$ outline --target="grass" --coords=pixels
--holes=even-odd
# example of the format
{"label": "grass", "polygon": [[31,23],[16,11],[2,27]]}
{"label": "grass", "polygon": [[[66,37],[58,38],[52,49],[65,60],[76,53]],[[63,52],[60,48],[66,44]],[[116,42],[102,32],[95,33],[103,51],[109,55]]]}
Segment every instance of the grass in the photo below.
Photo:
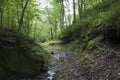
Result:
{"label": "grass", "polygon": [[[53,45],[61,43],[61,41],[46,41],[48,42],[40,43],[39,43],[42,47],[47,48],[51,46],[52,48]],[[55,48],[54,46],[53,48]]]}

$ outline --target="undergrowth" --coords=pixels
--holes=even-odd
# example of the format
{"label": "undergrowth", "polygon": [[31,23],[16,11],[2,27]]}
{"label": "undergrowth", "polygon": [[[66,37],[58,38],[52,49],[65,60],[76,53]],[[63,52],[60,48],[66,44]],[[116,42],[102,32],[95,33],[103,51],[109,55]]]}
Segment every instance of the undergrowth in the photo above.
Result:
{"label": "undergrowth", "polygon": [[[83,61],[87,61],[92,59],[92,56],[96,55],[105,51],[105,47],[103,45],[104,39],[106,39],[106,35],[107,37],[110,33],[111,34],[108,30],[114,29],[115,27],[115,31],[116,30],[119,32],[119,28],[118,23],[119,25],[120,15],[119,17],[120,10],[119,10],[120,8],[119,3],[120,5],[120,0],[111,0],[109,1],[105,1],[105,2],[101,4],[97,4],[93,6],[94,7],[87,10],[87,14],[81,19],[77,18],[77,22],[76,23],[71,25],[71,29],[67,28],[63,34],[62,33],[62,37],[61,39],[68,42],[69,44],[67,46],[68,49],[75,52],[75,53],[81,57],[82,56],[84,58]],[[113,36],[117,35],[117,33],[114,35]],[[85,13],[81,14],[81,15],[85,15],[83,14]],[[118,37],[119,35],[119,34],[118,32]],[[114,27],[113,29],[113,25]]]}

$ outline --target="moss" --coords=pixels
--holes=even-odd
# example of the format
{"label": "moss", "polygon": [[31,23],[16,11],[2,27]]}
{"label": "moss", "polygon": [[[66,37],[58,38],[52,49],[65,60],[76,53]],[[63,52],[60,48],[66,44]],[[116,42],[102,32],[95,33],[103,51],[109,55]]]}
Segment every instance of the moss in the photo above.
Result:
{"label": "moss", "polygon": [[[43,68],[45,63],[45,59],[47,62],[48,56],[47,52],[45,52],[45,50],[39,45],[38,45],[33,41],[29,38],[28,38],[21,34],[22,35],[18,35],[15,31],[4,28],[3,28],[1,29],[0,30],[0,63],[2,66],[2,68],[0,67],[0,75],[1,73],[0,77],[2,74],[4,79],[4,74],[5,76],[8,74],[5,74],[4,69],[1,69],[4,68],[6,69],[9,74],[9,75],[14,74],[21,75],[19,76],[26,77],[30,77],[35,75],[41,71],[42,71]],[[38,54],[39,52],[39,56]],[[0,80],[2,80],[1,78]]]}
{"label": "moss", "polygon": [[87,55],[86,54],[83,58],[83,62],[86,62],[91,60],[91,56]]}
{"label": "moss", "polygon": [[40,71],[41,67],[41,65],[43,65],[42,61],[41,64],[37,64],[33,59],[26,55],[25,56],[25,52],[20,52],[18,53],[17,49],[11,49],[1,48],[0,51],[1,51],[0,58],[0,64],[1,62],[3,66],[7,68],[7,70],[12,72],[25,74],[28,75],[33,75]]}
{"label": "moss", "polygon": [[98,42],[104,38],[102,35],[100,35],[95,38],[89,41],[87,47],[88,48],[92,49],[93,47],[97,47],[100,43]]}

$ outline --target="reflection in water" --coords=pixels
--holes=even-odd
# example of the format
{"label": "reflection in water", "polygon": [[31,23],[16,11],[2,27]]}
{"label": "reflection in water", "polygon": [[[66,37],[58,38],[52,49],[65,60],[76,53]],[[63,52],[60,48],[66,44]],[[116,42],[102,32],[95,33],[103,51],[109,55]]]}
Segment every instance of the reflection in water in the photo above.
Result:
{"label": "reflection in water", "polygon": [[54,54],[52,57],[58,60],[59,60],[60,56],[59,54]]}
{"label": "reflection in water", "polygon": [[[47,76],[46,80],[53,80],[55,74],[56,68],[56,66],[54,64],[53,67],[52,66],[48,72],[47,71],[48,77]],[[60,58],[60,54],[53,54],[51,58],[55,60],[59,60]]]}
{"label": "reflection in water", "polygon": [[49,70],[48,73],[49,75],[46,80],[53,80],[53,77],[55,73],[53,69]]}

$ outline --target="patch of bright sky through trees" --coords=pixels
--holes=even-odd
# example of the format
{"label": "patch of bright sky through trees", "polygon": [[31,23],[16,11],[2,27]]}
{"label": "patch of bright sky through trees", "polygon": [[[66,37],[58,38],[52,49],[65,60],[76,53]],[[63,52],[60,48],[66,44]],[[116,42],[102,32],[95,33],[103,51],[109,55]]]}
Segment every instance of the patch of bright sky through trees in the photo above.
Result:
{"label": "patch of bright sky through trees", "polygon": [[[44,10],[46,7],[50,9],[53,7],[50,3],[52,0],[36,0],[36,2],[40,10]],[[65,1],[64,0],[65,9],[65,13],[66,15],[73,14],[73,9],[72,0],[67,0]],[[70,2],[68,3],[67,1],[68,1]]]}

